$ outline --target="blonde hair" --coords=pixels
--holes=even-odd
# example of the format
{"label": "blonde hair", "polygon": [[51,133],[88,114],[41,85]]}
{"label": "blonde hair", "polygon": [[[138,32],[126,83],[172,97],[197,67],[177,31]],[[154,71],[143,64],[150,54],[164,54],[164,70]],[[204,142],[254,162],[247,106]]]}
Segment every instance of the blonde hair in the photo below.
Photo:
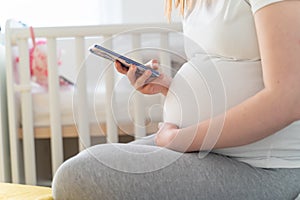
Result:
{"label": "blonde hair", "polygon": [[[180,11],[179,11],[182,16],[184,15],[184,13],[186,5],[187,3],[187,8],[190,9],[191,9],[193,2],[193,0],[175,0],[173,1],[175,1],[175,8],[178,8],[179,6]],[[165,15],[167,18],[169,22],[171,20],[171,16],[172,8],[173,7],[172,2],[173,0],[166,0],[165,1]]]}

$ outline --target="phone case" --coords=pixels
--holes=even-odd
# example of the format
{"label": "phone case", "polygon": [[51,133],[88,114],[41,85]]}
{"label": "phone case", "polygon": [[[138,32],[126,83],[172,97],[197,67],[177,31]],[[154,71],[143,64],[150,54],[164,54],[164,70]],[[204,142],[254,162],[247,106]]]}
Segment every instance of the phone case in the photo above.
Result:
{"label": "phone case", "polygon": [[149,70],[152,72],[151,77],[154,78],[159,77],[159,72],[153,69],[135,61],[125,56],[119,54],[102,46],[96,44],[96,45],[93,46],[89,48],[90,52],[94,54],[109,60],[114,61],[112,62],[118,61],[125,67],[130,68],[128,67],[132,64],[136,66],[137,66],[137,70],[136,75],[138,76],[142,75],[144,71]]}

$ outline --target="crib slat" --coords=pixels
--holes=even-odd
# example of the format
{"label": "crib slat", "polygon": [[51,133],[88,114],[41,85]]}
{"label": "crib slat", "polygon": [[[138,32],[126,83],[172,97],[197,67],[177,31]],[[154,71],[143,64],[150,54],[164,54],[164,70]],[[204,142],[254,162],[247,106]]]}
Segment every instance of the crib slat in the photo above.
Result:
{"label": "crib slat", "polygon": [[88,113],[89,109],[86,108],[90,105],[88,105],[87,97],[87,93],[86,74],[86,69],[84,60],[85,56],[85,45],[84,38],[82,37],[77,37],[76,39],[75,37],[76,53],[76,58],[77,72],[78,76],[76,82],[77,93],[76,96],[77,105],[75,105],[76,107],[77,113],[77,122],[76,120],[78,130],[79,138],[79,145],[80,151],[83,150],[91,145],[89,125],[89,117]]}
{"label": "crib slat", "polygon": [[[0,59],[3,59],[2,62],[6,61],[5,65],[4,63],[0,63],[2,65],[0,70],[1,75],[0,78],[0,89],[1,95],[0,99],[1,107],[0,111],[1,113],[0,115],[1,119],[0,126],[2,134],[1,138],[0,139],[0,145],[1,145],[0,149],[1,153],[0,158],[0,172],[0,181],[3,182],[10,182],[12,177],[11,176],[11,170],[10,155],[9,142],[8,119],[8,110],[6,105],[10,106],[14,104],[7,102],[8,97],[6,96],[13,94],[8,92],[7,91],[7,87],[8,87],[6,83],[8,82],[6,73],[11,72],[11,70],[6,69],[9,67],[8,63],[11,64],[11,52],[7,46],[4,52],[4,48],[0,49],[2,56],[0,56]],[[10,47],[10,43],[5,45]]]}
{"label": "crib slat", "polygon": [[10,164],[9,159],[10,155],[9,150],[9,142],[7,126],[7,119],[6,114],[7,116],[6,103],[6,97],[5,80],[2,67],[1,65],[0,73],[1,77],[0,78],[0,106],[0,182],[10,182]]}
{"label": "crib slat", "polygon": [[[115,68],[111,67],[111,62],[105,61],[104,60],[103,66],[104,66],[108,67],[105,72],[105,87],[106,91],[105,102],[106,120],[107,126],[107,134],[106,139],[107,137],[107,142],[109,142],[113,143],[118,142],[118,131],[117,124],[115,120],[112,108],[112,106],[114,106],[116,101],[115,101],[113,93],[114,93],[115,76],[114,69]],[[104,39],[105,43],[103,44],[106,48],[111,49],[112,49],[112,41],[111,36],[105,36]]]}
{"label": "crib slat", "polygon": [[[136,92],[134,96],[134,122],[135,132],[134,134],[136,139],[146,136],[146,131],[145,124],[146,120],[145,113],[145,105],[144,101],[145,101],[144,95],[138,92]],[[133,51],[140,48],[141,46],[141,36],[139,33],[136,33],[132,34],[132,47]],[[134,52],[133,58],[137,61],[141,62],[142,60],[141,56],[140,56],[139,52],[135,53]]]}
{"label": "crib slat", "polygon": [[6,77],[7,95],[8,115],[9,131],[10,151],[10,155],[12,183],[19,183],[23,182],[24,173],[23,168],[23,162],[21,162],[21,149],[18,136],[18,125],[16,103],[16,99],[14,87],[15,82],[14,77],[14,70],[13,72],[14,67],[12,46],[11,35],[12,31],[11,28],[11,24],[9,20],[6,24],[5,34],[6,45],[5,43],[6,53]]}
{"label": "crib slat", "polygon": [[[22,113],[23,139],[23,143],[25,175],[25,183],[27,184],[36,185],[37,180],[36,179],[36,172],[35,149],[34,135],[33,124],[33,115],[31,90],[22,90],[21,93],[21,107]],[[19,67],[20,84],[25,88],[31,84],[29,58],[28,44],[27,40],[22,40],[17,43],[20,51],[20,69]]]}
{"label": "crib slat", "polygon": [[[165,32],[161,33],[160,34],[160,49],[161,47],[162,51],[160,51],[160,64],[162,67],[162,69],[161,69],[167,76],[172,77],[172,73],[171,58],[170,54],[168,50],[170,49],[169,42],[169,33]],[[164,96],[161,96],[161,105],[163,105],[164,101]]]}
{"label": "crib slat", "polygon": [[62,141],[61,118],[60,103],[59,88],[59,84],[57,58],[57,47],[55,38],[47,38],[47,45],[48,67],[48,74],[49,96],[49,102],[52,102],[49,106],[50,110],[50,114],[51,136],[51,145],[52,165],[52,172],[54,176],[54,174],[63,161],[63,145]]}
{"label": "crib slat", "polygon": [[17,124],[18,126],[16,100],[14,86],[15,82],[14,78],[13,55],[11,37],[10,37],[13,31],[11,28],[11,24],[9,20],[6,24],[6,28],[5,32],[6,38],[6,46],[5,44],[6,52],[6,72],[7,94],[8,115],[9,131],[10,148],[11,158],[11,174],[13,183],[20,183],[24,175],[23,172],[23,164],[21,161],[21,150],[19,142],[18,133],[18,129]]}
{"label": "crib slat", "polygon": [[167,51],[170,49],[169,46],[169,33],[165,33],[165,32],[160,34],[160,47],[163,51],[160,52],[160,63],[162,67],[163,65],[163,71],[167,76],[171,76],[172,74],[171,62],[170,53]]}

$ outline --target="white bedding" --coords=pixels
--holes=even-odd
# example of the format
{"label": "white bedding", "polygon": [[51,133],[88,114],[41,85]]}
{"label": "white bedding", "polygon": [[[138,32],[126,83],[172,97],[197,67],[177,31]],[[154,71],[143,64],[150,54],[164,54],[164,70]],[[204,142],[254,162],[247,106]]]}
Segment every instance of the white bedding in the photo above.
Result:
{"label": "white bedding", "polygon": [[[129,87],[125,86],[123,87],[116,87],[115,94],[115,103],[113,107],[113,113],[115,118],[118,123],[124,123],[133,121],[133,106],[128,105],[133,103],[133,89]],[[49,94],[46,89],[33,84],[32,96],[33,104],[33,115],[34,123],[35,127],[48,126],[50,122],[49,107]],[[74,108],[77,101],[72,99],[76,97],[76,91],[73,86],[69,86],[65,87],[60,87],[60,101],[61,121],[62,125],[70,125],[75,124],[76,120],[74,116]],[[88,100],[89,103],[87,112],[89,112],[89,121],[94,123],[96,122],[101,123],[105,122],[106,118],[105,103],[105,96],[104,89],[102,88],[93,94],[89,91]],[[147,113],[147,118],[153,121],[162,121],[162,107],[160,104],[161,100],[159,95],[155,96],[146,96],[145,108]]]}

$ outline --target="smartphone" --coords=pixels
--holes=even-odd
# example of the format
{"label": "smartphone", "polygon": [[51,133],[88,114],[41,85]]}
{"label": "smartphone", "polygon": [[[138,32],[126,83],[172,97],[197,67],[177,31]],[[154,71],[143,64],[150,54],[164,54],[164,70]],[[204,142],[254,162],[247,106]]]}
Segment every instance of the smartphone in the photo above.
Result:
{"label": "smartphone", "polygon": [[105,58],[114,62],[117,61],[120,63],[121,63],[122,67],[129,69],[129,66],[132,64],[136,66],[137,67],[136,76],[138,77],[143,74],[146,70],[150,70],[152,73],[150,77],[151,79],[159,77],[159,72],[153,69],[135,61],[125,56],[119,54],[102,46],[95,44],[95,45],[89,48],[89,51],[94,54],[101,57]]}

